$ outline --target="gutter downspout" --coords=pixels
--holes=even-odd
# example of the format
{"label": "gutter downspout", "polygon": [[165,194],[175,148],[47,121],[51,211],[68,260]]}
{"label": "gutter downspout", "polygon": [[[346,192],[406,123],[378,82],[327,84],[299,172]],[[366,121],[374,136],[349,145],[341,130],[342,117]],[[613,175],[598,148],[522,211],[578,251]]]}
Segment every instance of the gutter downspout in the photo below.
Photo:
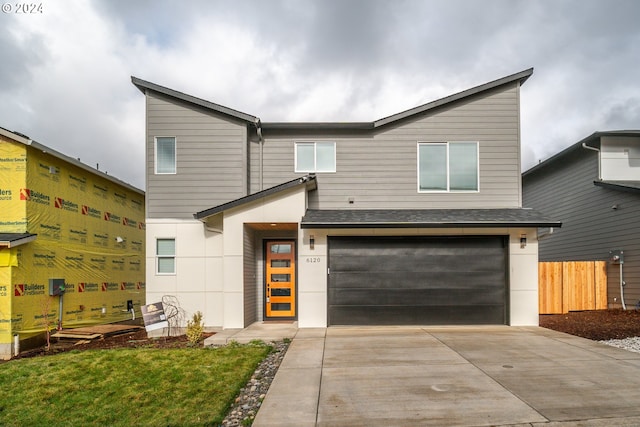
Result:
{"label": "gutter downspout", "polygon": [[264,139],[262,133],[261,122],[260,118],[256,117],[255,122],[256,130],[259,141],[259,147],[260,145],[259,152],[259,187],[258,191],[263,191],[263,155]]}
{"label": "gutter downspout", "polygon": [[602,180],[601,168],[601,164],[600,155],[601,150],[597,148],[586,145],[586,142],[583,142],[582,145],[583,148],[594,151],[598,152],[598,179],[601,180]]}
{"label": "gutter downspout", "polygon": [[623,310],[627,310],[624,297],[624,287],[626,284],[623,277],[623,262],[619,263],[619,267],[620,271],[619,270],[620,280],[620,286],[621,302]]}

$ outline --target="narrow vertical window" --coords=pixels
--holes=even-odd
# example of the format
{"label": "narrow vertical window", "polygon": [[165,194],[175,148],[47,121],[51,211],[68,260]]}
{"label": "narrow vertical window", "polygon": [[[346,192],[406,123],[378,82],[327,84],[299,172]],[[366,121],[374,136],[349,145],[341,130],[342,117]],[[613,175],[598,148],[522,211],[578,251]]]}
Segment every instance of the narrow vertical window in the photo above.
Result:
{"label": "narrow vertical window", "polygon": [[156,163],[155,174],[176,174],[176,137],[155,137],[155,157]]}
{"label": "narrow vertical window", "polygon": [[175,274],[176,270],[175,265],[175,239],[157,239],[156,242],[157,274]]}
{"label": "narrow vertical window", "polygon": [[449,157],[450,191],[478,191],[478,166],[477,143],[473,142],[458,142],[456,143],[449,143]]}
{"label": "narrow vertical window", "polygon": [[448,187],[447,176],[447,148],[446,144],[421,144],[419,147],[419,189],[422,191],[447,191]]}

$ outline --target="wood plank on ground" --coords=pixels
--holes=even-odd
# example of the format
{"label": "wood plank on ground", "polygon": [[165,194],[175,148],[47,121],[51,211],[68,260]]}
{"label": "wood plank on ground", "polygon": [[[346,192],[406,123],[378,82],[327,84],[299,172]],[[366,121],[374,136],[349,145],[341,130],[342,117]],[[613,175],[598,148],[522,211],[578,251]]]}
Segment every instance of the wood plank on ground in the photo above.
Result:
{"label": "wood plank on ground", "polygon": [[85,339],[89,340],[122,334],[130,332],[136,332],[144,327],[133,325],[112,325],[108,324],[106,325],[96,325],[71,329],[67,329],[59,331],[52,335],[52,337],[60,339]]}

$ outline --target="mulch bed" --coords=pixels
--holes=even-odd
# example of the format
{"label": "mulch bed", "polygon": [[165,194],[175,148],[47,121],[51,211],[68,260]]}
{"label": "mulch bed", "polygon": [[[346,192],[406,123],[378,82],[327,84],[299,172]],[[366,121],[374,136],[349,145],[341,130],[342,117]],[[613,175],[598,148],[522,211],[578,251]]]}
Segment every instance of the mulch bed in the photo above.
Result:
{"label": "mulch bed", "polygon": [[640,311],[632,310],[612,309],[608,310],[570,312],[566,314],[550,315],[540,315],[539,320],[540,326],[551,329],[594,340],[599,340],[620,339],[640,336]]}

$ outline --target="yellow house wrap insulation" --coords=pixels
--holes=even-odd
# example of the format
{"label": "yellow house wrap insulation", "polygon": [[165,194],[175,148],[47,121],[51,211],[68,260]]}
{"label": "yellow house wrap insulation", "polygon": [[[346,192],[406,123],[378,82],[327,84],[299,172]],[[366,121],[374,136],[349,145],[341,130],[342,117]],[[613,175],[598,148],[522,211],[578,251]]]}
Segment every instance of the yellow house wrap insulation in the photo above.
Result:
{"label": "yellow house wrap insulation", "polygon": [[[127,310],[127,302],[132,301],[136,317],[141,316],[140,306],[145,304],[145,286],[144,195],[99,174],[95,174],[37,148],[0,137],[0,233],[30,233],[38,235],[34,241],[14,247],[0,247],[0,345],[13,343],[16,333],[23,340],[43,332],[46,326],[67,328],[114,322],[132,318],[132,313]],[[64,279],[66,286],[62,297],[49,295],[49,279]],[[62,298],[62,316],[60,316],[60,298]]]}

